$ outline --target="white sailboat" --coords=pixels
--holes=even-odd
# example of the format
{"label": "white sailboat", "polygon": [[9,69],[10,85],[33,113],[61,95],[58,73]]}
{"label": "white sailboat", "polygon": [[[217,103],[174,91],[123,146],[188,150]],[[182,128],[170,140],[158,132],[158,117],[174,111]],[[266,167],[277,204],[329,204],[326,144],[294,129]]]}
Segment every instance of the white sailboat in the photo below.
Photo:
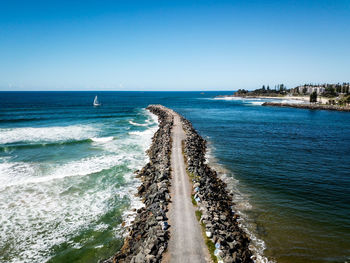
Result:
{"label": "white sailboat", "polygon": [[93,103],[93,106],[100,106],[101,105],[99,101],[98,102],[98,98],[96,95]]}

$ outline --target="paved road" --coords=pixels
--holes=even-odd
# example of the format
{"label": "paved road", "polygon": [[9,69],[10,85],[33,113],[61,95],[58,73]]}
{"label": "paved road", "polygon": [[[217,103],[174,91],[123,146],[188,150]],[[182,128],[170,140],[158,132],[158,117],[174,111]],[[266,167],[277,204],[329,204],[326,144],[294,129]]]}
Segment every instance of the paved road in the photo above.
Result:
{"label": "paved road", "polygon": [[183,130],[181,121],[178,115],[174,113],[174,125],[172,133],[172,140],[173,140],[171,161],[172,171],[172,184],[170,189],[172,198],[172,202],[169,207],[168,215],[170,227],[170,237],[168,251],[164,258],[163,262],[178,263],[186,263],[209,262],[210,257],[202,235],[199,223],[195,216],[195,210],[192,203],[191,196],[191,186],[187,172],[186,174],[184,159],[182,153],[182,146],[181,141],[185,139],[185,134]]}

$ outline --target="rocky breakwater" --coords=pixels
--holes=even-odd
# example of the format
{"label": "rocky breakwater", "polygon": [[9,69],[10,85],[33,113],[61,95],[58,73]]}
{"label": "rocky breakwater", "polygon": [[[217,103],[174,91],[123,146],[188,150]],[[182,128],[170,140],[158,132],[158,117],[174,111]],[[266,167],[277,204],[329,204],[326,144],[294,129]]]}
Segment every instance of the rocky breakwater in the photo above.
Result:
{"label": "rocky breakwater", "polygon": [[232,196],[227,189],[227,185],[218,176],[216,172],[207,165],[205,156],[206,150],[206,142],[195,130],[190,122],[182,117],[183,128],[186,134],[186,139],[184,143],[184,153],[187,164],[187,169],[193,183],[193,190],[194,198],[198,206],[200,216],[200,221],[205,228],[205,234],[212,242],[215,246],[214,254],[217,258],[219,262],[225,262],[229,263],[238,262],[253,262],[253,255],[249,248],[250,239],[244,231],[239,227],[238,216],[235,212],[233,207]]}
{"label": "rocky breakwater", "polygon": [[348,106],[333,105],[315,104],[305,104],[285,103],[278,103],[270,102],[266,102],[261,105],[263,106],[267,106],[284,107],[288,107],[304,109],[317,110],[322,110],[341,111],[350,112],[350,107]]}
{"label": "rocky breakwater", "polygon": [[166,215],[168,204],[170,200],[169,190],[170,182],[170,166],[171,144],[171,132],[173,124],[173,116],[169,113],[167,109],[159,105],[152,105],[146,108],[154,114],[158,116],[159,128],[153,137],[151,146],[148,150],[149,162],[143,167],[141,171],[137,172],[137,176],[141,179],[142,183],[138,189],[138,195],[143,201],[145,206],[137,210],[136,216],[129,230],[129,232],[120,251],[110,259],[103,261],[104,263],[119,262],[117,263],[128,262],[138,263],[145,262],[160,262],[163,254],[167,248],[169,236],[167,219]]}

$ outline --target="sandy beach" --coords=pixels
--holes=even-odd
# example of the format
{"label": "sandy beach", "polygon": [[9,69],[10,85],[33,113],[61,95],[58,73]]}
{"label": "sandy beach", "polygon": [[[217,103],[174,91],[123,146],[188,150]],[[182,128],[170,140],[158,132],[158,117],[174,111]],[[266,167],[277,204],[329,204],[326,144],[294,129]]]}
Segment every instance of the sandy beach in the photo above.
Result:
{"label": "sandy beach", "polygon": [[[294,100],[299,100],[303,102],[309,102],[310,98],[310,96],[290,96],[286,95],[288,96],[250,96],[240,97],[243,98],[249,98],[254,99],[252,98],[265,99],[269,99],[286,100],[290,100],[292,104]],[[322,97],[318,96],[317,99],[317,101],[323,103],[321,104],[325,104],[328,102],[329,98]],[[226,97],[236,97],[231,95],[229,96],[223,96]],[[239,97],[237,96],[238,99]]]}

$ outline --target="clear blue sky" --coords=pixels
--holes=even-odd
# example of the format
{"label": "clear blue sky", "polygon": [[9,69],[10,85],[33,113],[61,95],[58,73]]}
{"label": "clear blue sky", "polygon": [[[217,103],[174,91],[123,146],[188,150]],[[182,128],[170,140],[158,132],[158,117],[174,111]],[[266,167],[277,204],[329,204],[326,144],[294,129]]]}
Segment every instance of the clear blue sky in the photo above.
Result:
{"label": "clear blue sky", "polygon": [[333,83],[350,81],[350,0],[278,1],[190,1],[131,1],[63,1],[34,1],[0,0],[0,90],[234,90],[240,88],[256,89],[263,84],[272,86],[279,83],[283,83],[290,87],[306,83]]}

